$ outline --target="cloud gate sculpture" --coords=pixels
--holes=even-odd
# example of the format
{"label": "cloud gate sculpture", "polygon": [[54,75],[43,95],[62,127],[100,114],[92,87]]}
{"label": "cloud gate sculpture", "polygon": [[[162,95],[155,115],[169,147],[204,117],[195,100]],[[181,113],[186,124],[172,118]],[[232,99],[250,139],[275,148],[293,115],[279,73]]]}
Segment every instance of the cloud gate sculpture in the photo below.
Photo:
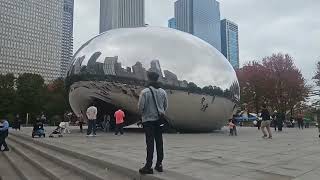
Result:
{"label": "cloud gate sculpture", "polygon": [[113,114],[118,108],[122,108],[127,115],[126,125],[134,124],[139,121],[140,117],[137,106],[140,91],[146,86],[147,82],[146,72],[149,70],[157,72],[160,76],[160,82],[168,94],[169,106],[166,115],[171,126],[179,131],[209,131],[221,128],[231,116],[236,104],[239,100],[239,84],[235,73],[232,67],[224,56],[212,46],[197,37],[174,29],[155,27],[142,27],[110,30],[93,38],[83,45],[75,54],[67,76],[66,83],[69,88],[69,99],[71,107],[75,114],[84,113],[89,105],[93,101],[97,104],[100,117],[104,114]]}

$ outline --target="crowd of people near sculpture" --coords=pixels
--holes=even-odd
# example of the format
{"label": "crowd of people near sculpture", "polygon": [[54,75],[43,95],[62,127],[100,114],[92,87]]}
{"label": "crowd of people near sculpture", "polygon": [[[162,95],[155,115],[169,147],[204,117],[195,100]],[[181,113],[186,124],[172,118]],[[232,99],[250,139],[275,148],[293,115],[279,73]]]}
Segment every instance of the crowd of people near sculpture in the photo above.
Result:
{"label": "crowd of people near sculpture", "polygon": [[[165,121],[164,115],[168,107],[168,101],[166,91],[160,87],[158,82],[159,74],[152,72],[148,72],[149,84],[147,88],[143,89],[139,97],[138,108],[141,114],[141,123],[145,133],[146,149],[146,164],[138,170],[142,174],[153,174],[152,163],[153,165],[154,143],[157,151],[157,159],[154,169],[159,172],[163,172],[162,162],[164,157],[163,146],[163,138],[162,134]],[[96,133],[97,127],[103,129],[104,131],[109,132],[111,123],[111,116],[107,114],[103,115],[103,121],[100,120],[97,124],[98,110],[94,101],[85,111],[81,111],[77,116],[77,124],[79,125],[81,134],[83,131],[83,126],[86,121],[88,125],[87,134],[88,137],[95,137]],[[261,137],[272,139],[272,133],[270,127],[272,124],[275,130],[281,131],[285,120],[285,114],[274,111],[272,115],[264,104],[263,104],[260,117],[262,122],[257,123],[258,128],[262,130],[263,136]],[[115,135],[123,135],[124,133],[123,128],[125,124],[126,113],[120,108],[114,112],[113,116],[115,123]],[[43,112],[36,120],[33,126],[32,137],[39,136],[45,137],[45,132],[44,128],[47,121],[46,117]],[[71,119],[69,117],[69,113],[66,113],[64,119],[50,135],[49,137],[53,137],[57,134],[60,138],[65,133],[71,133],[69,127]],[[0,121],[0,148],[4,147],[3,151],[10,151],[5,140],[8,136],[9,124],[6,118],[5,118]],[[232,136],[237,136],[237,123],[236,116],[232,116],[234,117],[228,121],[229,135]],[[20,116],[16,115],[12,128],[20,131],[21,121]],[[304,125],[302,112],[296,118],[299,128],[303,129]],[[319,132],[320,134],[320,126],[318,126]]]}

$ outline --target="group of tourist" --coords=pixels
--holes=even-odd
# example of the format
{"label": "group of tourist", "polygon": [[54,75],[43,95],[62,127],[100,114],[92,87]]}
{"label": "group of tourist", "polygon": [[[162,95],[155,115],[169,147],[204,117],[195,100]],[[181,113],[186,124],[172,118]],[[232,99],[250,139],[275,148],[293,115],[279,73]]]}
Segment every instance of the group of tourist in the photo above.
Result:
{"label": "group of tourist", "polygon": [[[88,109],[87,108],[86,115],[88,124],[87,135],[89,137],[96,136],[97,120],[98,111],[97,108],[93,102]],[[115,128],[115,135],[118,135],[119,131],[121,136],[122,134],[123,136],[124,132],[123,130],[124,124],[125,113],[120,109],[118,109],[114,114],[116,127]],[[97,125],[99,126],[107,132],[109,132],[110,125],[110,121],[111,119],[109,115],[105,115],[103,119],[103,125],[101,124]],[[84,119],[81,110],[81,114],[78,116],[79,120],[80,132],[83,132],[83,127]]]}

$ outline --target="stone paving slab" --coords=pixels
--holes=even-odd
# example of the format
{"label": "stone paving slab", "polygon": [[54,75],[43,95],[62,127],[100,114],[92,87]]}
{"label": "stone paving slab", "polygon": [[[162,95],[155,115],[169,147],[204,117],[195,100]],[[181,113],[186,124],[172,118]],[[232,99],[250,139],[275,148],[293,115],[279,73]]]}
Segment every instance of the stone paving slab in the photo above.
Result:
{"label": "stone paving slab", "polygon": [[[320,161],[320,139],[318,135],[317,129],[313,128],[302,130],[285,128],[283,132],[273,132],[273,139],[261,139],[261,132],[254,128],[240,128],[238,130],[238,136],[229,136],[226,127],[217,133],[199,134],[164,134],[165,154],[164,167],[167,169],[205,180],[210,179],[232,179],[238,180],[247,179],[251,180],[256,179],[260,180],[269,179],[281,180],[294,179],[309,179],[307,180],[319,179]],[[123,136],[116,136],[111,133],[98,132],[98,137],[87,138],[84,133],[79,133],[77,129],[73,129],[71,134],[67,134],[62,138],[45,139],[45,141],[50,141],[75,147],[83,150],[94,151],[104,154],[139,162],[142,167],[145,157],[145,139],[143,133],[132,132],[128,132]],[[26,128],[21,132],[30,135],[30,129]],[[50,132],[53,128],[47,127],[47,132]]]}

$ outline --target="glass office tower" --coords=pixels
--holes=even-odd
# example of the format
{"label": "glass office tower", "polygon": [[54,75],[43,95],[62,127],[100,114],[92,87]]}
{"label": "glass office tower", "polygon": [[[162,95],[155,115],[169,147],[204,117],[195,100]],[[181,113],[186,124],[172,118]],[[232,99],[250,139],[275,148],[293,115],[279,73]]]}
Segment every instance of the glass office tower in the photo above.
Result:
{"label": "glass office tower", "polygon": [[179,0],[175,2],[175,16],[177,27],[177,29],[194,35],[202,39],[207,42],[213,46],[218,50],[221,51],[221,46],[220,13],[220,4],[215,0]]}
{"label": "glass office tower", "polygon": [[221,21],[221,41],[222,53],[229,61],[234,68],[237,69],[239,68],[239,49],[238,30],[238,25],[226,19],[225,19]]}

